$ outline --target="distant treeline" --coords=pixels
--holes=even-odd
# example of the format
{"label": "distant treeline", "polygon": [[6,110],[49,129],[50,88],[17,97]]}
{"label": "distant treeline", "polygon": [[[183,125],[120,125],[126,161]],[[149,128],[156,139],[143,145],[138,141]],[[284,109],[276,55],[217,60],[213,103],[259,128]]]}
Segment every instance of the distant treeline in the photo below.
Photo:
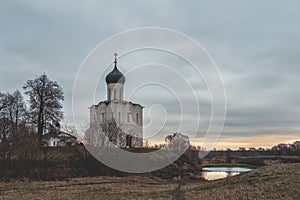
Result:
{"label": "distant treeline", "polygon": [[[194,146],[192,145],[188,148],[191,150],[201,151],[209,153],[209,155],[216,155],[220,156],[225,155],[229,153],[232,155],[241,156],[251,156],[268,155],[272,155],[276,156],[280,155],[285,156],[300,156],[300,141],[296,141],[290,144],[281,143],[276,145],[271,148],[265,148],[259,147],[257,148],[253,147],[247,148],[243,147],[239,147],[239,149],[235,150],[233,150],[229,148],[225,150],[223,149],[219,150],[215,149],[208,151],[200,146]],[[146,144],[145,148],[156,149],[165,148],[167,144],[157,144],[148,147]]]}
{"label": "distant treeline", "polygon": [[229,149],[225,150],[214,150],[209,153],[209,155],[214,155],[218,156],[225,155],[229,153],[233,156],[300,156],[300,141],[296,141],[290,144],[281,143],[276,145],[271,148],[256,148],[252,147],[247,149],[242,147],[241,147],[237,150],[233,150]]}

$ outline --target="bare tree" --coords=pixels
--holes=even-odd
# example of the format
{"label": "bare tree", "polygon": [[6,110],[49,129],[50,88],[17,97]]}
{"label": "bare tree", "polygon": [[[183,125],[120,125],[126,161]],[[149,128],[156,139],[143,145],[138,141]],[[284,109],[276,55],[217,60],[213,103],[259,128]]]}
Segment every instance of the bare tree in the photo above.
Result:
{"label": "bare tree", "polygon": [[1,91],[0,94],[0,113],[1,111],[4,107],[3,102],[4,95]]}
{"label": "bare tree", "polygon": [[123,147],[125,143],[126,139],[126,135],[124,131],[119,127],[115,121],[116,120],[112,120],[95,127],[91,127],[87,130],[85,132],[85,137],[88,141],[91,146],[100,147],[111,147],[112,144],[121,147]]}
{"label": "bare tree", "polygon": [[0,127],[2,135],[2,139],[5,140],[10,134],[10,136],[16,133],[20,120],[24,120],[25,116],[25,106],[24,101],[21,92],[17,90],[11,94],[10,93],[2,94],[1,93],[0,106],[1,107],[0,114],[1,122]]}
{"label": "bare tree", "polygon": [[10,121],[13,127],[17,127],[21,119],[22,121],[25,117],[25,111],[26,113],[25,104],[22,95],[19,90],[14,91],[12,94],[8,93],[4,95],[4,103],[5,105],[3,109],[4,112],[3,113]]}
{"label": "bare tree", "polygon": [[1,118],[0,119],[0,139],[3,144],[6,144],[7,139],[9,135],[10,129],[10,123],[8,119],[4,117],[3,117]]}
{"label": "bare tree", "polygon": [[44,74],[32,80],[28,80],[23,87],[25,93],[29,98],[30,110],[30,114],[32,122],[36,125],[38,129],[38,133],[40,144],[42,144],[42,136],[45,130],[49,128],[53,123],[58,122],[63,118],[62,106],[62,102],[64,99],[64,94],[62,89],[57,82],[49,80],[46,74]]}
{"label": "bare tree", "polygon": [[107,136],[108,140],[115,144],[117,144],[118,135],[119,136],[121,131],[118,129],[120,129],[115,121],[116,120],[113,120],[109,122],[101,125],[101,127],[106,136]]}
{"label": "bare tree", "polygon": [[7,118],[6,119],[3,115],[3,110],[5,107],[5,103],[4,99],[5,95],[1,92],[0,93],[0,138],[1,142],[4,142],[5,144],[6,141],[9,129],[9,124]]}
{"label": "bare tree", "polygon": [[87,129],[86,128],[84,129],[83,127],[79,126],[72,125],[65,121],[63,121],[61,125],[61,130],[67,132],[67,133],[72,135],[76,137],[80,137],[81,136],[80,133],[81,130],[85,130],[83,132]]}

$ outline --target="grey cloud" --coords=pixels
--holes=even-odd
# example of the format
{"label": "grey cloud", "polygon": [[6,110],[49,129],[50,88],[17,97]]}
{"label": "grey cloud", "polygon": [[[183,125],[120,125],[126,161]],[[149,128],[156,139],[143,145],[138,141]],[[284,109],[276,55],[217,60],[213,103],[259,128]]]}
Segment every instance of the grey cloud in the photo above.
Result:
{"label": "grey cloud", "polygon": [[[130,28],[146,26],[158,26],[170,28],[183,32],[194,38],[206,48],[218,66],[223,76],[227,94],[227,116],[224,132],[225,136],[236,135],[254,135],[259,133],[272,134],[267,129],[274,129],[299,130],[300,100],[298,87],[299,83],[300,47],[299,30],[300,15],[298,9],[300,5],[299,1],[247,1],[191,1],[187,2],[161,1],[150,1],[146,3],[139,1],[78,1],[70,3],[69,1],[37,1],[32,0],[23,2],[17,1],[1,1],[0,6],[0,23],[1,27],[0,48],[0,91],[11,91],[22,86],[26,80],[44,72],[61,84],[66,92],[66,99],[64,108],[67,120],[72,121],[71,97],[74,79],[81,63],[90,50],[100,42],[112,35]],[[186,63],[164,53],[152,54],[148,57],[137,53],[120,59],[125,72],[137,64],[155,60],[173,66],[187,68]],[[197,82],[197,77],[189,76],[190,81],[196,80],[195,89],[201,98],[200,105],[203,122],[201,131],[207,127],[210,111],[210,103],[205,85]],[[96,89],[96,101],[105,99],[105,83],[100,83]],[[150,104],[158,99],[154,92],[150,97],[137,99],[141,103]],[[88,107],[91,102],[82,102],[82,114],[88,117]],[[169,109],[172,120],[177,113],[176,104],[170,104]],[[170,122],[168,130],[177,124]],[[187,70],[187,75],[192,74]],[[83,96],[87,91],[82,91]]]}

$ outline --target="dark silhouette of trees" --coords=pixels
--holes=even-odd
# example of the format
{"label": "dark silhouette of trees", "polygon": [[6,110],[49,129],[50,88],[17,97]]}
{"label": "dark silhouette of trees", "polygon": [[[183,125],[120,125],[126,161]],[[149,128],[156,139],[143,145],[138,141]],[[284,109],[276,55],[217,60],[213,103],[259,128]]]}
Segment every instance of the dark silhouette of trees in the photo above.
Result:
{"label": "dark silhouette of trees", "polygon": [[8,135],[9,137],[10,125],[9,127],[10,123],[9,120],[6,118],[2,117],[1,119],[0,117],[0,139],[2,143],[6,143],[7,141]]}
{"label": "dark silhouette of trees", "polygon": [[300,141],[295,141],[294,143],[290,144],[281,143],[273,147],[272,148],[271,150],[278,155],[295,155],[300,156]]}
{"label": "dark silhouette of trees", "polygon": [[30,110],[29,115],[32,123],[37,127],[38,131],[38,135],[40,144],[42,145],[42,136],[45,130],[51,127],[51,125],[55,123],[60,121],[63,117],[62,106],[62,102],[64,99],[64,94],[62,88],[58,84],[58,83],[49,79],[46,74],[44,74],[32,80],[28,80],[23,87],[25,93],[29,98]]}
{"label": "dark silhouette of trees", "polygon": [[21,92],[17,90],[11,94],[10,93],[2,94],[1,93],[0,104],[0,125],[1,141],[6,142],[7,137],[10,136],[12,137],[13,135],[17,134],[18,128],[18,126],[21,121],[25,121],[26,116],[26,112],[25,105]]}
{"label": "dark silhouette of trees", "polygon": [[0,139],[2,143],[6,143],[7,138],[9,134],[9,121],[6,116],[4,111],[5,107],[5,94],[0,92]]}
{"label": "dark silhouette of trees", "polygon": [[1,91],[0,94],[0,113],[1,111],[4,107],[4,105],[2,103],[3,97],[4,99],[4,95]]}
{"label": "dark silhouette of trees", "polygon": [[[48,168],[43,168],[43,166],[48,164],[48,157],[49,155],[47,149],[40,148],[42,144],[42,136],[46,129],[50,131],[50,125],[57,123],[62,119],[63,114],[61,110],[63,105],[61,103],[64,99],[64,95],[60,86],[56,82],[49,80],[47,76],[44,74],[32,80],[28,80],[24,85],[23,89],[28,97],[28,102],[25,102],[20,91],[17,90],[12,93],[6,93],[0,92],[0,173],[0,177],[21,177],[23,176],[37,173],[42,174]],[[28,110],[26,109],[26,105],[28,105]]]}
{"label": "dark silhouette of trees", "polygon": [[19,90],[16,90],[12,95],[8,95],[8,108],[9,118],[15,128],[17,128],[21,120],[25,121],[26,119],[26,110],[25,105],[22,94],[21,94]]}

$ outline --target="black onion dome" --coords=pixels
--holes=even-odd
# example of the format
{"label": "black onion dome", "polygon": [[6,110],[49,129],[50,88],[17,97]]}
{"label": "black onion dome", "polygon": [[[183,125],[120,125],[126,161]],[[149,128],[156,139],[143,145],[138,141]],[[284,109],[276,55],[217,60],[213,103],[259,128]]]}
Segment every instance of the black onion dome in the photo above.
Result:
{"label": "black onion dome", "polygon": [[106,80],[107,84],[114,83],[120,83],[124,84],[125,82],[125,76],[118,70],[116,64],[114,68],[106,77]]}

